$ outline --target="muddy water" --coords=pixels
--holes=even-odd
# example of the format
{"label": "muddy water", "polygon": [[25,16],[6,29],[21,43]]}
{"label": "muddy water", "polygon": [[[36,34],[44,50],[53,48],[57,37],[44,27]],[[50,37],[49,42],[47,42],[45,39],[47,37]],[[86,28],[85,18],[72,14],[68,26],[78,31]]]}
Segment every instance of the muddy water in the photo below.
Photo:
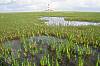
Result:
{"label": "muddy water", "polygon": [[[28,59],[29,60],[33,62],[34,63],[35,62],[37,66],[40,66],[39,63],[40,63],[40,59],[46,54],[49,54],[51,58],[53,56],[55,58],[54,61],[56,58],[56,52],[54,51],[52,51],[56,49],[52,48],[54,49],[51,48],[50,45],[56,44],[56,46],[60,46],[62,44],[67,44],[67,40],[57,38],[50,36],[34,36],[36,37],[31,37],[26,40],[26,43],[29,44],[34,44],[35,41],[36,45],[36,48],[39,50],[37,54],[36,52],[34,55],[34,59],[30,53],[29,53],[27,57]],[[75,45],[73,49],[72,47],[71,50],[74,52],[73,55],[76,55],[76,60],[74,59],[72,55],[70,56],[72,56],[69,61],[67,56],[66,58],[66,54],[62,54],[62,58],[63,60],[61,64],[59,65],[62,66],[66,66],[66,64],[69,66],[74,66],[78,64],[80,55],[78,54],[79,52],[78,53],[79,48],[82,52],[86,52],[88,50],[92,51],[91,52],[91,54],[89,55],[85,55],[85,53],[83,57],[82,55],[83,60],[85,64],[85,66],[91,66],[89,65],[94,66],[95,66],[96,62],[98,58],[99,56],[100,58],[100,49],[98,49],[90,47],[86,48],[87,47],[79,46]],[[23,58],[24,58],[23,54],[24,50],[23,52],[23,46],[21,41],[19,40],[11,40],[13,41],[8,41],[4,42],[4,47],[7,48],[11,48],[13,53],[14,53],[15,58],[17,58],[16,53],[17,55],[17,51],[21,49],[22,51],[21,50],[22,56],[22,58],[21,59],[23,63]],[[42,48],[42,51],[39,49]],[[51,50],[50,49],[50,48],[53,49]],[[60,60],[59,60],[60,62],[62,61]]]}
{"label": "muddy water", "polygon": [[55,25],[60,26],[58,25],[67,26],[78,26],[91,25],[100,25],[100,23],[90,22],[77,21],[66,21],[65,22],[64,17],[43,17],[39,19],[47,21],[45,23],[48,25]]}

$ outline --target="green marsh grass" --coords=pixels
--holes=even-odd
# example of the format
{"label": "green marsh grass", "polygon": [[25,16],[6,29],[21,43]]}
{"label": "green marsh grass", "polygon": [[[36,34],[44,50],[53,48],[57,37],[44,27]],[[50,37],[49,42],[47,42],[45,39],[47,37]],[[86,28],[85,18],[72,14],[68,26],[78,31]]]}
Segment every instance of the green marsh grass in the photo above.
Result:
{"label": "green marsh grass", "polygon": [[[39,19],[39,17],[44,16],[62,16],[66,17],[65,20],[68,16],[69,21],[70,20],[87,21],[100,22],[99,17],[100,17],[100,13],[90,12],[53,12],[47,13],[49,12],[33,12],[29,13],[1,13],[0,16],[0,66],[20,66],[18,65],[25,66],[62,66],[70,66],[71,61],[74,65],[79,66],[95,66],[93,65],[99,66],[100,62],[99,54],[98,53],[98,58],[96,62],[94,64],[88,61],[89,57],[91,57],[92,53],[91,55],[92,50],[89,48],[92,47],[98,49],[100,49],[100,26],[76,26],[78,27],[72,26],[47,26],[44,22]],[[31,44],[27,42],[27,38],[33,37],[35,36],[52,36],[60,39],[64,39],[65,41],[60,43],[60,44],[55,42],[55,41],[50,44],[51,45],[47,44],[46,47],[48,52],[45,52],[43,53],[44,48],[43,48],[35,42],[34,42]],[[22,48],[14,52],[12,48],[10,47],[5,47],[3,43],[7,41],[11,41],[14,40],[20,40]],[[37,55],[41,55],[41,53],[43,54],[42,58],[38,59],[39,56]],[[84,60],[83,56],[87,57],[86,62]],[[14,55],[15,52],[18,55]],[[85,52],[82,50],[85,49]],[[39,60],[38,63],[36,60]],[[34,58],[38,58],[36,59],[34,60]],[[17,56],[17,58],[14,57]],[[86,63],[87,61],[88,63],[88,64]],[[94,57],[95,53],[93,56]],[[44,43],[43,45],[45,45]],[[78,59],[77,57],[78,55]],[[80,47],[81,46],[83,47]],[[72,61],[73,60],[75,61]]]}

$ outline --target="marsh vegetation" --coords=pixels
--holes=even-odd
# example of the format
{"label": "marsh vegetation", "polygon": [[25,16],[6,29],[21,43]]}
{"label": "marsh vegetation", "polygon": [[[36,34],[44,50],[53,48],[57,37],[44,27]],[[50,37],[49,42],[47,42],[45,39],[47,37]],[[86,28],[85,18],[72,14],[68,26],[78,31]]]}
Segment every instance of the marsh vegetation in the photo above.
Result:
{"label": "marsh vegetation", "polygon": [[[70,20],[81,21],[87,21],[88,18],[92,17],[89,20],[89,22],[96,22],[100,23],[99,16],[100,18],[100,13],[94,13],[74,12],[49,12],[51,13],[45,12],[34,12],[32,13],[4,13],[0,14],[0,66],[99,66],[100,64],[100,25],[94,25],[76,26],[51,26],[53,25],[49,26],[46,23],[45,25],[45,20],[40,20],[40,17],[47,16],[53,16],[65,17]],[[81,17],[79,18],[75,19],[77,18],[75,17]],[[85,17],[82,20],[81,18]],[[68,17],[70,18],[67,18]]]}

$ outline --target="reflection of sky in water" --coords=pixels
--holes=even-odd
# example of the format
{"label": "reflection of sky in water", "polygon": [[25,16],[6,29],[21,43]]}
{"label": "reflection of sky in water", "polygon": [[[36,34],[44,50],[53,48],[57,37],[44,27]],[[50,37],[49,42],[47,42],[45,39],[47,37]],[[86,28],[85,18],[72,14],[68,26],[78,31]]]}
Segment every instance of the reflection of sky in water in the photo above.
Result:
{"label": "reflection of sky in water", "polygon": [[[40,44],[49,44],[47,45],[54,44],[58,44],[56,45],[63,44],[68,44],[68,42],[66,39],[60,39],[55,37],[49,36],[37,36],[33,37],[27,38],[27,40],[25,40],[26,44],[34,44],[35,43],[39,45]],[[8,49],[12,48],[12,50],[16,50],[14,51],[22,49],[23,44],[22,44],[20,40],[10,40],[12,41],[8,41],[4,42],[4,46],[3,44],[4,48],[10,48]],[[74,45],[74,46],[76,49],[76,51],[78,47],[79,48],[84,51],[87,49],[91,49],[90,48],[82,47],[83,46]],[[95,50],[97,49],[92,49]],[[68,45],[68,46],[69,46],[70,45]],[[91,46],[91,48],[92,48],[92,47]],[[98,52],[99,52],[99,51],[98,50]]]}
{"label": "reflection of sky in water", "polygon": [[47,25],[56,25],[69,26],[78,26],[91,25],[100,25],[100,23],[89,22],[85,22],[81,21],[82,22],[78,21],[66,21],[65,22],[64,17],[43,17],[40,19],[45,20],[47,21],[44,23],[47,23]]}

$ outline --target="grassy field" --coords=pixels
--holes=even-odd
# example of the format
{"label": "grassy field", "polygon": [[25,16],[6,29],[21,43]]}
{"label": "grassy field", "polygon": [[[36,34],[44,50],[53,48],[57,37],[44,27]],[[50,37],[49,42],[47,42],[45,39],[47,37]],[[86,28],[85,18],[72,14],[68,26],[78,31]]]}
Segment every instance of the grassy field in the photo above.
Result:
{"label": "grassy field", "polygon": [[[65,18],[65,20],[85,21],[94,22],[100,22],[100,13],[90,12],[48,12],[32,12],[28,13],[0,13],[0,46],[1,44],[0,51],[0,66],[18,66],[22,65],[20,66],[71,66],[71,63],[77,66],[94,66],[99,66],[100,62],[100,57],[99,59],[100,54],[96,54],[98,55],[94,63],[87,61],[90,59],[86,60],[83,60],[83,56],[89,57],[90,58],[91,56],[95,57],[93,53],[92,55],[90,48],[89,50],[89,47],[92,47],[96,49],[100,50],[100,26],[76,26],[78,27],[72,26],[47,26],[44,22],[39,19],[39,17],[44,16],[64,16]],[[66,39],[67,41],[66,45],[61,43],[58,48],[58,45],[54,43],[54,44],[48,46],[48,53],[44,53],[43,57],[39,60],[41,61],[35,62],[33,61],[34,55],[38,55],[40,51],[40,49],[42,50],[45,48],[41,48],[37,50],[38,46],[34,43],[30,44],[25,41],[28,38],[33,37],[36,36],[50,36],[55,37],[61,39]],[[10,40],[8,41],[16,40],[20,40],[23,45],[23,50],[21,49],[17,50],[18,55],[17,53],[18,58],[16,59],[12,56],[14,56],[12,50],[11,50],[12,48],[9,49],[4,47],[3,42]],[[78,48],[78,59],[79,61],[75,63],[77,54],[74,50],[75,48],[76,46],[80,46],[80,45],[85,47],[86,49],[85,54],[83,53],[82,48]],[[28,59],[28,54],[32,55],[31,60]],[[23,60],[21,54],[21,52],[24,58]],[[66,62],[67,60],[67,65],[64,63],[62,62]],[[64,57],[66,61],[63,60]],[[75,61],[70,61],[73,60]],[[73,47],[74,49],[72,49]],[[55,57],[56,55],[56,59]],[[39,64],[41,65],[38,65]]]}

